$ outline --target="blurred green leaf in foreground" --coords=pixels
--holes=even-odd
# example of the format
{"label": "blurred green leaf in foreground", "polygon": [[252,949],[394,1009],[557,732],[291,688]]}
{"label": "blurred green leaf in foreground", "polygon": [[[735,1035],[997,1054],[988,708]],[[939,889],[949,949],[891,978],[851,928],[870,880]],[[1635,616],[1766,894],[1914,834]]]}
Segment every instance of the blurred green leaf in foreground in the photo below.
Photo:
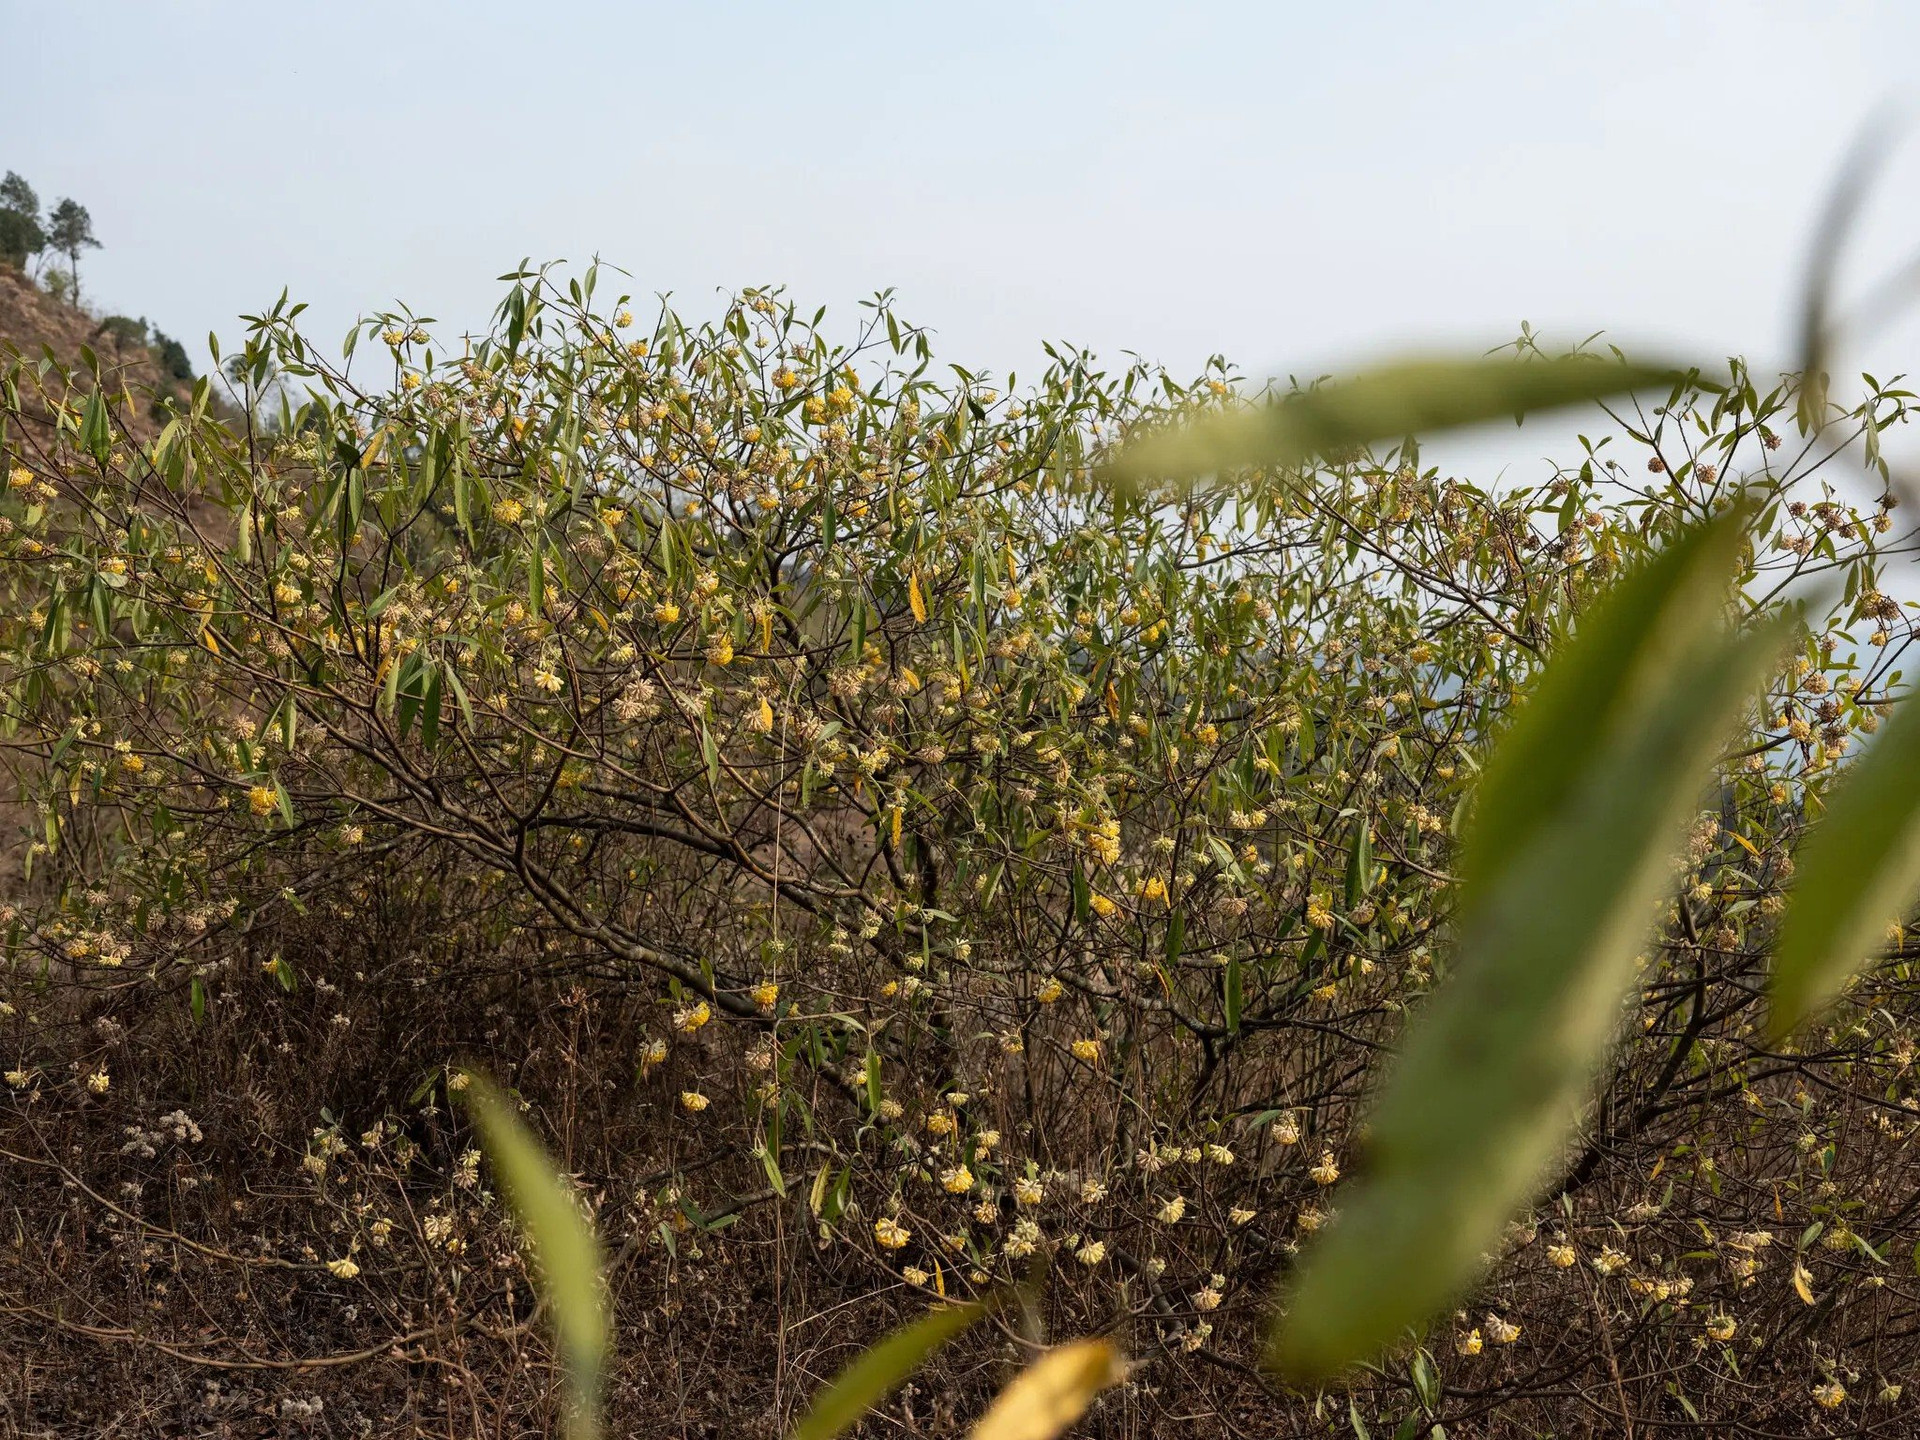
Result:
{"label": "blurred green leaf in foreground", "polygon": [[534,1261],[534,1282],[550,1315],[567,1372],[570,1391],[568,1433],[578,1440],[589,1440],[598,1433],[597,1402],[600,1374],[610,1338],[610,1325],[600,1273],[601,1256],[595,1233],[536,1138],[519,1118],[512,1103],[486,1077],[468,1073],[464,1095],[503,1196],[523,1234]]}

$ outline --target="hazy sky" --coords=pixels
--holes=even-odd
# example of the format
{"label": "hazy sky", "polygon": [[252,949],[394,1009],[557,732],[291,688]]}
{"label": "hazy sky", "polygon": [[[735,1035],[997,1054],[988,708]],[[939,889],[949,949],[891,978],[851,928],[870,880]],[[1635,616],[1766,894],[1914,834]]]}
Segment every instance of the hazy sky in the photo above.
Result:
{"label": "hazy sky", "polygon": [[[896,286],[904,314],[937,330],[942,358],[999,370],[1032,366],[1044,337],[1145,354],[1185,370],[1221,350],[1257,374],[1337,367],[1398,342],[1497,343],[1526,319],[1560,339],[1604,327],[1623,342],[1783,361],[1805,235],[1840,157],[1870,111],[1899,98],[1920,50],[1920,3],[1569,3],[980,3],[432,3],[0,0],[0,42],[10,53],[0,165],[89,205],[106,248],[83,262],[83,281],[97,306],[145,314],[204,354],[203,335],[292,287],[329,341],[358,313],[400,298],[454,326],[481,322],[520,257],[601,257],[630,271],[637,294],[670,290],[686,313],[711,312],[716,288],[775,281],[845,314],[875,288]],[[1920,247],[1920,135],[1909,135],[1849,256],[1856,280]],[[1896,369],[1920,334],[1909,322],[1860,358]]]}

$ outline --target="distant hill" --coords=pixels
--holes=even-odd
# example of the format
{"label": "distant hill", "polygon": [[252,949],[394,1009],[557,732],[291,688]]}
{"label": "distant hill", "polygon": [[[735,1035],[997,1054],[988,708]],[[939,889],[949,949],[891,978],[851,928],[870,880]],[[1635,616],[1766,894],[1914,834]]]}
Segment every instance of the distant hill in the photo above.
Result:
{"label": "distant hill", "polygon": [[[139,320],[122,316],[100,317],[55,298],[14,268],[0,262],[0,365],[16,350],[30,362],[50,351],[58,362],[75,371],[83,371],[82,346],[91,347],[101,363],[103,380],[114,390],[124,385],[138,395],[152,393],[157,401],[169,395],[183,400],[191,390],[194,375],[183,347]],[[143,407],[142,420],[153,420],[154,407]]]}

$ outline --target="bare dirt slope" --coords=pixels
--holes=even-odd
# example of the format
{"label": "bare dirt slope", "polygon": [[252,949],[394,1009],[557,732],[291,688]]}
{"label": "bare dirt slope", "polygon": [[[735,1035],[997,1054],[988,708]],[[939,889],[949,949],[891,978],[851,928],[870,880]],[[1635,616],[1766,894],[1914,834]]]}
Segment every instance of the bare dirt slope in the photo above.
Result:
{"label": "bare dirt slope", "polygon": [[[153,347],[124,336],[88,310],[65,303],[41,289],[22,273],[0,262],[0,369],[16,352],[27,361],[36,362],[50,355],[58,364],[83,375],[86,371],[84,350],[90,348],[99,361],[103,381],[109,390],[127,389],[137,396],[185,398],[190,384],[166,371]],[[152,403],[138,405],[135,425],[151,424],[157,430]]]}

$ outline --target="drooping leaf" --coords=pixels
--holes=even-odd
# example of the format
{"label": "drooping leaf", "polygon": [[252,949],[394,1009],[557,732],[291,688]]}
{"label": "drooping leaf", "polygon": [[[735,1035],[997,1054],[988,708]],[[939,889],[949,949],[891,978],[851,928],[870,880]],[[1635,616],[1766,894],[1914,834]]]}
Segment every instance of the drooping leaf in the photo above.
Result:
{"label": "drooping leaf", "polygon": [[1769,1029],[1774,1039],[1783,1038],[1831,999],[1876,948],[1887,925],[1900,918],[1920,890],[1920,709],[1910,700],[1897,709],[1883,731],[1829,795],[1824,816],[1796,859],[1797,876],[1776,946],[1771,979]]}
{"label": "drooping leaf", "polygon": [[1295,1380],[1319,1379],[1375,1352],[1442,1306],[1473,1280],[1508,1220],[1548,1183],[1614,1032],[1678,844],[1713,763],[1782,646],[1789,623],[1779,618],[1737,634],[1728,628],[1726,603],[1745,516],[1736,512],[1684,535],[1596,604],[1544,671],[1489,759],[1460,863],[1459,954],[1454,974],[1413,1030],[1374,1115],[1369,1170],[1300,1274],[1269,1355],[1273,1364]]}
{"label": "drooping leaf", "polygon": [[1100,1392],[1122,1380],[1126,1369],[1111,1341],[1103,1339],[1081,1339],[1052,1348],[1026,1367],[1005,1387],[970,1433],[970,1440],[1051,1440],[1077,1421]]}
{"label": "drooping leaf", "polygon": [[596,1408],[599,1377],[609,1339],[610,1324],[600,1277],[601,1256],[597,1239],[540,1144],[516,1114],[513,1105],[484,1077],[471,1074],[464,1095],[502,1194],[532,1252],[536,1282],[547,1306],[573,1391],[568,1433],[580,1440],[597,1434]]}
{"label": "drooping leaf", "polygon": [[1190,478],[1250,465],[1288,466],[1373,443],[1603,399],[1642,389],[1671,387],[1687,374],[1685,367],[1633,364],[1587,355],[1528,360],[1509,357],[1443,358],[1394,362],[1285,397],[1212,413],[1188,425],[1146,438],[1124,450],[1111,466],[1111,477],[1123,483]]}
{"label": "drooping leaf", "polygon": [[977,1322],[993,1307],[991,1302],[982,1302],[937,1308],[864,1352],[817,1394],[807,1414],[791,1433],[790,1440],[830,1440],[849,1429],[902,1383],[934,1352]]}
{"label": "drooping leaf", "polygon": [[1800,380],[1797,390],[1797,416],[1803,431],[1817,432],[1825,423],[1829,386],[1827,368],[1834,339],[1830,314],[1833,288],[1842,243],[1855,224],[1873,176],[1888,149],[1885,127],[1867,129],[1856,141],[1831,190],[1810,244],[1806,274],[1801,289],[1798,347]]}

